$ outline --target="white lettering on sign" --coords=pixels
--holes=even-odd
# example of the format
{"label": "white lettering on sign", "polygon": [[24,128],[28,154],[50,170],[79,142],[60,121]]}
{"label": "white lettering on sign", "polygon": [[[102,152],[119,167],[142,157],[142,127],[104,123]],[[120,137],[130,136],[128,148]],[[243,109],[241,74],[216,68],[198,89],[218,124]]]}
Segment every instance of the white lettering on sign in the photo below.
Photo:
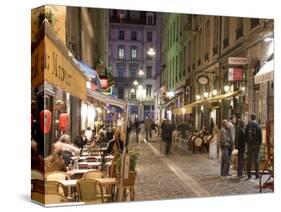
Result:
{"label": "white lettering on sign", "polygon": [[229,57],[228,59],[228,63],[234,65],[244,65],[248,64],[248,58],[244,57]]}

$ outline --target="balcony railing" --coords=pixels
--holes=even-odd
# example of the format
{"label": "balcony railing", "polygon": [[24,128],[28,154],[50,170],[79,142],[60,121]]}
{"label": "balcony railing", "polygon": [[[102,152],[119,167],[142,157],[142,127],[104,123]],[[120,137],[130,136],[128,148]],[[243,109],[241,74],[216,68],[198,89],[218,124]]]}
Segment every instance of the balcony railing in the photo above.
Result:
{"label": "balcony railing", "polygon": [[243,27],[239,27],[241,28],[237,28],[236,31],[236,40],[237,40],[243,36]]}
{"label": "balcony railing", "polygon": [[225,39],[224,37],[223,44],[223,45],[224,50],[227,46],[228,48],[229,42],[229,38],[227,36]]}

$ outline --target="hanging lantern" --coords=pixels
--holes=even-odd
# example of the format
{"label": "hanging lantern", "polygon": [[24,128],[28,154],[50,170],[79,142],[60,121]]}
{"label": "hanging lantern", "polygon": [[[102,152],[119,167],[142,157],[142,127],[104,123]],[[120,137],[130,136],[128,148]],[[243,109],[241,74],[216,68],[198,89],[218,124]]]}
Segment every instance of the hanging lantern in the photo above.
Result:
{"label": "hanging lantern", "polygon": [[51,125],[52,115],[50,111],[45,109],[46,110],[41,111],[39,115],[40,123],[40,128],[41,132],[43,132],[45,134],[49,133],[50,129],[51,129]]}
{"label": "hanging lantern", "polygon": [[64,131],[68,129],[69,121],[69,114],[67,113],[61,113],[59,116],[59,127],[61,131]]}

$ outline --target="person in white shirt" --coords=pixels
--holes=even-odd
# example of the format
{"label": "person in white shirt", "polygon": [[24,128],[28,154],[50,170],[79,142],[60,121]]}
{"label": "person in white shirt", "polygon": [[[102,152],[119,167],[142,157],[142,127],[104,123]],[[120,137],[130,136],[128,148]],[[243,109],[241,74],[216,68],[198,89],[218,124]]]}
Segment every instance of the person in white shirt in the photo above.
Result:
{"label": "person in white shirt", "polygon": [[56,152],[62,151],[66,151],[70,152],[75,155],[79,155],[80,151],[80,149],[71,144],[69,144],[70,142],[70,136],[65,134],[61,136],[57,142],[53,144],[53,151]]}
{"label": "person in white shirt", "polygon": [[86,136],[88,142],[91,142],[92,141],[93,133],[90,127],[88,127],[85,132],[85,136]]}

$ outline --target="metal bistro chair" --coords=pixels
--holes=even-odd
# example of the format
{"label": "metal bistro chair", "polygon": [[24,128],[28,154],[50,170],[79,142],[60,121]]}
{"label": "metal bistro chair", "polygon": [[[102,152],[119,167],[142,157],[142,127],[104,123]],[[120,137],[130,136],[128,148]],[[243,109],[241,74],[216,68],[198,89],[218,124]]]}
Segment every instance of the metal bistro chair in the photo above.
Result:
{"label": "metal bistro chair", "polygon": [[193,141],[194,143],[194,152],[195,154],[196,150],[202,152],[202,148],[204,144],[203,138],[200,136],[196,136]]}
{"label": "metal bistro chair", "polygon": [[[104,203],[103,194],[102,188],[99,182],[95,180],[91,179],[80,179],[79,181],[78,179],[76,186],[78,194],[79,200],[87,203]],[[100,191],[101,192],[100,197],[98,191],[98,187]]]}
{"label": "metal bistro chair", "polygon": [[[54,172],[50,172],[45,175],[45,179],[48,181],[53,181],[66,180],[70,180],[70,176],[65,172],[59,171],[52,171]],[[63,194],[64,193],[68,198],[72,198],[71,195],[72,191],[71,193],[71,189],[70,187],[68,188],[63,187],[62,190],[60,187],[59,193]]]}
{"label": "metal bistro chair", "polygon": [[67,202],[67,198],[66,198],[64,193],[60,192],[64,190],[64,186],[60,183],[55,181],[46,181],[35,179],[33,180],[32,181],[32,187],[31,196],[32,200],[39,202],[43,204],[53,204],[58,203]]}

